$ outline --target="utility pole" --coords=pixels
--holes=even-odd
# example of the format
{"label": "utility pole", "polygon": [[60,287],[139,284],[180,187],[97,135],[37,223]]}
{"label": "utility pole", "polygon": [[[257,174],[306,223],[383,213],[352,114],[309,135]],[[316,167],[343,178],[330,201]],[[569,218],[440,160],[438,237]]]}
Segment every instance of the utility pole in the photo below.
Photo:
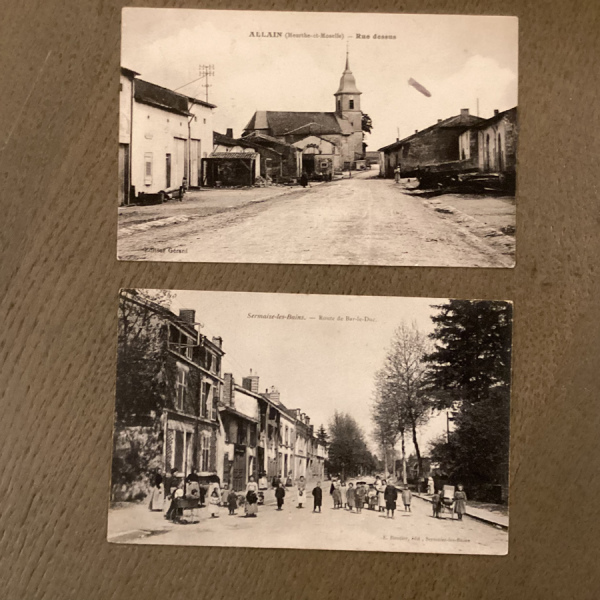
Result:
{"label": "utility pole", "polygon": [[215,69],[213,64],[208,65],[199,65],[199,78],[205,80],[203,84],[202,84],[205,89],[205,101],[208,102],[208,88],[212,86],[208,82],[210,77],[215,75]]}

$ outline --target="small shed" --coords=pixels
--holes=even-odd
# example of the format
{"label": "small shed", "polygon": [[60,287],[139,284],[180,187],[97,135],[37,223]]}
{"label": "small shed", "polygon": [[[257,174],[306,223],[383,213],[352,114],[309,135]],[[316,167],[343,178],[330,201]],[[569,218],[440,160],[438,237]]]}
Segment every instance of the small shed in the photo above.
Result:
{"label": "small shed", "polygon": [[207,157],[202,159],[202,177],[203,185],[209,187],[237,187],[250,186],[254,185],[256,178],[259,174],[260,164],[258,152],[213,152]]}

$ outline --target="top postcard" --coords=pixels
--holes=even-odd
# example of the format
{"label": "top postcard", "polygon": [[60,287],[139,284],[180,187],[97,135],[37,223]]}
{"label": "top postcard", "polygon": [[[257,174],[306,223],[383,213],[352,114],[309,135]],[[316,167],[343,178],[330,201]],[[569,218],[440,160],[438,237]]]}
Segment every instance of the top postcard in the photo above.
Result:
{"label": "top postcard", "polygon": [[515,265],[515,199],[517,148],[518,21],[516,17],[202,10],[125,8],[122,14],[119,139],[118,258],[122,260],[197,262],[415,266],[507,268]]}

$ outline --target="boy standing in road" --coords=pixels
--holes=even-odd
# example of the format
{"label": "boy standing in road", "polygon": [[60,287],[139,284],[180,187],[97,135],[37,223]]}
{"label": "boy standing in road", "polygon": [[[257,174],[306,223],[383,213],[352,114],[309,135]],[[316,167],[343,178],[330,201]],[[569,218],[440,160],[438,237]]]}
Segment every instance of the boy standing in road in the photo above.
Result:
{"label": "boy standing in road", "polygon": [[322,498],[322,490],[320,486],[320,482],[317,482],[316,486],[313,490],[312,493],[314,500],[314,505],[313,512],[316,512],[318,508],[319,513],[321,512]]}

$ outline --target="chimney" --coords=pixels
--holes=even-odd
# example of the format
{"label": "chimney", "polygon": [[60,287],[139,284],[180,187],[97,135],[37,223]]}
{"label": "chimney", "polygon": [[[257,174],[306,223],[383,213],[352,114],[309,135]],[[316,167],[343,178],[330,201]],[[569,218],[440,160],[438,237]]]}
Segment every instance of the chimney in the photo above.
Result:
{"label": "chimney", "polygon": [[231,128],[227,128],[226,133],[226,137],[231,138],[233,138],[233,129]]}
{"label": "chimney", "polygon": [[460,115],[462,117],[470,116],[469,115],[469,109],[467,108],[461,108]]}
{"label": "chimney", "polygon": [[191,309],[180,309],[179,313],[179,317],[180,319],[193,327],[195,322],[195,310]]}
{"label": "chimney", "polygon": [[212,340],[213,344],[217,346],[218,348],[222,348],[222,337],[218,336],[214,336],[216,337],[212,337]]}
{"label": "chimney", "polygon": [[442,119],[437,119],[437,122],[438,124],[442,122]]}
{"label": "chimney", "polygon": [[417,134],[419,130],[417,129],[415,129],[415,134]]}
{"label": "chimney", "polygon": [[223,403],[227,405],[233,407],[235,403],[234,398],[234,384],[235,382],[232,373],[224,373],[223,399]]}
{"label": "chimney", "polygon": [[494,116],[497,116],[499,114],[499,110],[498,109],[494,109]]}
{"label": "chimney", "polygon": [[242,379],[242,387],[254,393],[259,393],[259,376],[253,373],[251,368],[250,370],[250,374]]}

